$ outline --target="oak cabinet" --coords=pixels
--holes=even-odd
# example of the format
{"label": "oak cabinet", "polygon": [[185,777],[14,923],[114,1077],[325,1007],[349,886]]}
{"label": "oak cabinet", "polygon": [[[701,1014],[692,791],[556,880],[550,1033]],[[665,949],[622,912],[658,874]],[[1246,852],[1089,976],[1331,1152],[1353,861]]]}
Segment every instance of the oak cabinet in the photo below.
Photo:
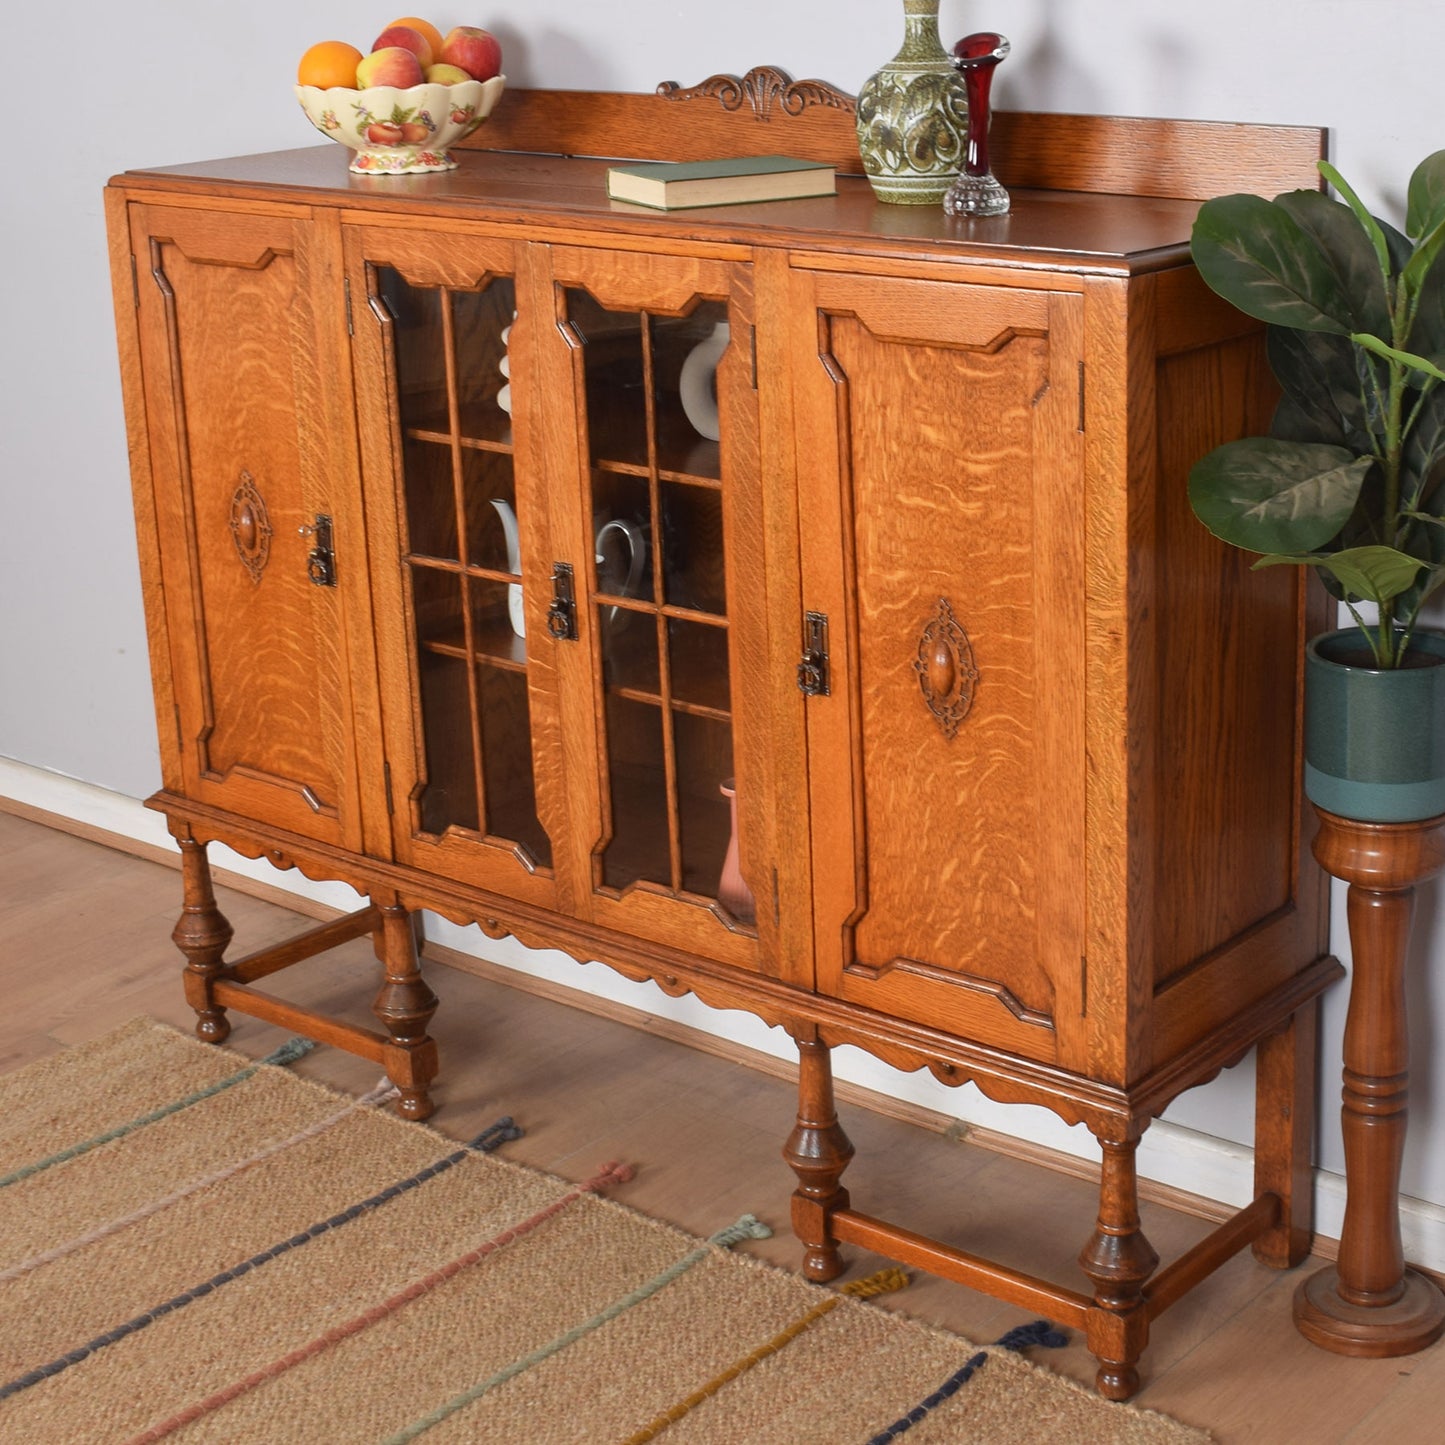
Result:
{"label": "oak cabinet", "polygon": [[[231,1008],[291,1026],[383,1063],[412,1118],[432,1111],[434,998],[418,966],[416,912],[425,908],[781,1024],[800,1048],[800,1109],[784,1155],[799,1177],[792,1215],[813,1279],[838,1274],[840,1242],[875,1248],[1086,1330],[1106,1394],[1131,1394],[1151,1319],[1244,1243],[1277,1266],[1306,1251],[1314,999],[1336,974],[1299,801],[1298,653],[1323,604],[1288,568],[1254,573],[1191,521],[1184,481],[1196,455],[1266,423],[1272,396],[1257,329],[1207,294],[1187,260],[1193,207],[1226,174],[1280,187],[1306,171],[1319,135],[1163,122],[1099,122],[1087,131],[1104,174],[1080,171],[1079,117],[1003,121],[1003,156],[1031,178],[1008,219],[975,224],[875,202],[863,179],[844,177],[837,197],[661,215],[605,200],[605,163],[526,152],[614,153],[639,133],[676,155],[669,97],[607,97],[582,123],[567,96],[513,92],[459,171],[418,179],[350,178],[335,147],[124,175],[107,192],[118,326],[163,762],[162,809],[182,851],[186,905],[176,934],[202,1038],[224,1039]],[[840,1180],[852,1151],[833,1110],[829,1050],[840,1043],[1086,1124],[1102,1147],[1099,1219],[1080,1256],[1086,1291],[1040,1280],[855,1211]],[[1195,1252],[1161,1271],[1138,1223],[1134,1149],[1152,1117],[1258,1045],[1258,1197]],[[369,905],[279,948],[231,962],[204,852],[215,841],[360,888]],[[371,933],[382,965],[377,1032],[303,1010],[257,984],[324,947]],[[799,153],[857,166],[845,96],[824,116],[790,121]],[[701,150],[777,148],[745,115],[683,128]],[[1162,183],[1141,156],[1202,154]]]}

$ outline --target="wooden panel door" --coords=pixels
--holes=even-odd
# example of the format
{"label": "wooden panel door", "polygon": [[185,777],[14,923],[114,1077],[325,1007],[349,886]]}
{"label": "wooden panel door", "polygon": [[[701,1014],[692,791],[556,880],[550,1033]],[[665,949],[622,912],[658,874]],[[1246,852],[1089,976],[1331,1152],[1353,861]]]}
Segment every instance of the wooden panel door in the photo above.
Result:
{"label": "wooden panel door", "polygon": [[400,861],[510,896],[552,905],[559,901],[555,852],[565,831],[551,655],[546,619],[549,550],[532,434],[538,399],[529,379],[531,317],[518,313],[517,249],[512,242],[463,232],[359,224],[345,228],[344,245],[353,312],[353,359],[368,510],[394,848]]}
{"label": "wooden panel door", "polygon": [[[327,419],[335,409],[331,377],[316,340],[322,264],[307,215],[134,205],[130,214],[147,424],[183,790],[193,798],[305,836],[360,849],[361,833],[344,628],[349,608],[365,613],[365,549],[359,517],[346,514],[347,471],[328,458]],[[312,557],[329,540],[330,562]]]}
{"label": "wooden panel door", "polygon": [[807,701],[819,989],[840,998],[1042,1061],[1075,1058],[1083,1008],[1084,872],[1084,618],[1081,413],[1082,301],[1078,295],[799,271],[794,275],[792,320],[805,609],[814,616],[812,649],[827,656],[827,689]]}
{"label": "wooden panel door", "polygon": [[555,646],[568,750],[579,910],[598,923],[742,968],[783,968],[774,939],[786,881],[773,843],[779,792],[771,767],[764,688],[767,648],[762,532],[767,509],[761,490],[750,270],[722,259],[538,246],[534,302],[540,386],[553,410],[547,448],[553,536],[577,604]]}

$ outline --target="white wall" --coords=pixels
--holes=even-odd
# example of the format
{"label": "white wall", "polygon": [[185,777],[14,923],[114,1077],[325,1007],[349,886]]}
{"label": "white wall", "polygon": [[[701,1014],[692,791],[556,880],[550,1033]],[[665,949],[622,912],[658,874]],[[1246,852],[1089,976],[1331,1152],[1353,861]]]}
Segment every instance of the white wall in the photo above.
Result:
{"label": "white wall", "polygon": [[[27,7],[6,25],[11,102],[0,207],[4,286],[0,356],[0,756],[136,799],[158,782],[103,234],[100,190],[109,175],[126,168],[310,144],[315,138],[289,94],[297,56],[314,40],[343,37],[364,48],[394,11],[340,0],[251,0],[245,7],[139,0],[124,6],[77,0],[63,14]],[[1218,0],[1206,6],[1163,6],[1152,0],[943,0],[941,28],[948,42],[971,29],[1002,26],[1014,44],[995,86],[1001,107],[1329,125],[1332,156],[1370,203],[1399,219],[1406,178],[1418,158],[1445,145],[1434,72],[1445,41],[1445,14],[1433,0]],[[639,90],[767,63],[855,90],[901,40],[900,0],[732,0],[726,11],[646,0],[530,0],[512,10],[437,8],[396,0],[396,9],[426,11],[438,24],[485,23],[502,37],[514,85]],[[1413,1097],[1405,1192],[1445,1207],[1445,1069],[1433,1063],[1433,1040],[1445,1040],[1445,988],[1430,971],[1445,955],[1445,924],[1435,892],[1423,890],[1412,965]],[[1000,1111],[974,1095],[839,1058],[857,1077],[990,1124],[1084,1149],[1034,1111]],[[1169,1118],[1203,1134],[1247,1144],[1252,1132],[1248,1065],[1181,1100]],[[1341,1170],[1336,1083],[1345,994],[1336,990],[1326,1007],[1322,1164]],[[1211,1193],[1211,1175],[1188,1163],[1194,1143],[1164,1129],[1156,1172]],[[559,977],[579,988],[631,988],[597,970],[557,964]],[[1335,948],[1348,953],[1339,905]],[[642,1006],[659,1010],[668,1003],[651,990]],[[0,774],[19,789],[24,768]]]}

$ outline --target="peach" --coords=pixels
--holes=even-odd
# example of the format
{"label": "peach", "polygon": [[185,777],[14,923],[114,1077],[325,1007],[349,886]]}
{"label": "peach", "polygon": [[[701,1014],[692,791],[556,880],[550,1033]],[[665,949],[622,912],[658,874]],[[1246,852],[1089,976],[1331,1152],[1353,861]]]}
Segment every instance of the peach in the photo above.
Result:
{"label": "peach", "polygon": [[380,86],[388,86],[405,89],[423,82],[423,69],[415,53],[402,47],[385,47],[364,57],[357,67],[356,84],[362,89]]}
{"label": "peach", "polygon": [[398,47],[413,51],[424,71],[435,59],[431,43],[418,29],[402,24],[393,24],[381,32],[371,47],[373,52],[385,48]]}
{"label": "peach", "polygon": [[426,82],[451,86],[469,81],[473,78],[464,70],[457,66],[443,63],[436,63],[426,68],[425,75]]}
{"label": "peach", "polygon": [[501,45],[489,31],[476,27],[460,26],[452,29],[444,39],[440,59],[444,63],[457,66],[466,72],[471,78],[484,81],[501,72]]}

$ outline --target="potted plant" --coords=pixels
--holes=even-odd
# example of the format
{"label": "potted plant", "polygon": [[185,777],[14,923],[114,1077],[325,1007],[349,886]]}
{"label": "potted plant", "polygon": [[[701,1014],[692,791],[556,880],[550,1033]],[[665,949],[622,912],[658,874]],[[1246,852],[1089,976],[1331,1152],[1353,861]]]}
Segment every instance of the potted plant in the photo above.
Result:
{"label": "potted plant", "polygon": [[1228,442],[1199,461],[1190,474],[1190,501],[1199,520],[1224,541],[1261,555],[1254,566],[1311,565],[1332,595],[1350,610],[1356,625],[1312,640],[1306,659],[1306,793],[1320,807],[1345,817],[1376,822],[1418,821],[1445,812],[1445,634],[1420,625],[1422,607],[1445,581],[1445,267],[1445,150],[1425,158],[1409,180],[1405,234],[1370,214],[1334,167],[1321,160],[1320,171],[1343,199],[1301,190],[1271,200],[1244,194],[1213,199],[1200,208],[1191,247],[1201,277],[1220,296],[1267,325],[1268,360],[1283,392],[1269,435]]}

